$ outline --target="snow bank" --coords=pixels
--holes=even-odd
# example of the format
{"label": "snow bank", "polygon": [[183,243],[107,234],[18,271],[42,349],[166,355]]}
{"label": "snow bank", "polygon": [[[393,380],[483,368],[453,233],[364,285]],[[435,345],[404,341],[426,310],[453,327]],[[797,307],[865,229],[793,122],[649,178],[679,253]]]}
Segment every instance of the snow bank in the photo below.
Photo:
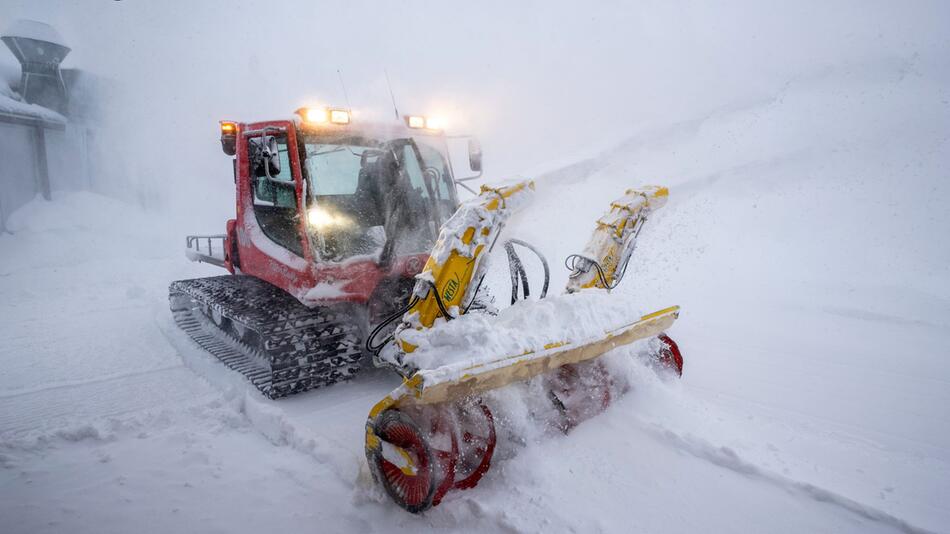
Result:
{"label": "snow bank", "polygon": [[[669,304],[682,305],[683,313],[670,332],[683,350],[686,362],[680,395],[644,395],[644,377],[633,377],[635,395],[627,409],[680,435],[692,435],[727,448],[765,470],[795,480],[794,487],[813,486],[812,499],[830,491],[840,506],[911,532],[921,527],[940,531],[950,518],[934,495],[950,491],[950,435],[943,424],[950,396],[939,376],[945,376],[950,310],[950,252],[944,234],[950,223],[950,186],[945,178],[950,152],[950,71],[932,55],[911,55],[816,67],[793,78],[777,94],[638,135],[590,160],[538,179],[538,200],[513,220],[509,230],[517,237],[540,244],[552,263],[581,247],[598,216],[621,188],[644,183],[670,185],[670,202],[647,222],[620,293],[649,309]],[[567,271],[552,270],[552,288],[564,282]],[[593,447],[602,430],[592,430],[584,443]],[[570,202],[571,217],[564,217],[563,202]],[[727,464],[717,453],[704,459]],[[544,483],[556,483],[557,477],[543,476]]]}
{"label": "snow bank", "polygon": [[184,238],[177,231],[177,226],[168,222],[165,214],[144,212],[138,207],[95,193],[75,192],[71,193],[56,193],[52,202],[38,197],[11,214],[6,226],[11,234],[0,235],[0,246],[8,252],[0,255],[0,271],[11,271],[23,268],[57,266],[74,266],[86,262],[101,262],[103,271],[120,273],[127,265],[125,259],[157,257],[172,253],[184,263]]}
{"label": "snow bank", "polygon": [[155,226],[155,220],[135,206],[100,194],[85,192],[69,192],[55,195],[54,202],[46,201],[39,197],[15,211],[10,217],[7,225],[10,232],[35,234],[46,232],[60,232],[69,231],[116,234],[130,236],[145,228],[149,230]]}

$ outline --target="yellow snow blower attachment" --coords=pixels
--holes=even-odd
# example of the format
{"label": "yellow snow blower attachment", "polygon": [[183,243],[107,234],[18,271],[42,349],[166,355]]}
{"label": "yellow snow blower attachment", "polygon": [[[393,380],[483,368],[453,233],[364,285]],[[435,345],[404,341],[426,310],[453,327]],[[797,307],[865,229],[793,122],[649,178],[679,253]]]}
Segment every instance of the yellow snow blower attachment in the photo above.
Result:
{"label": "yellow snow blower attachment", "polygon": [[595,230],[583,254],[569,256],[566,261],[572,272],[567,288],[567,292],[575,292],[584,288],[597,287],[610,290],[616,286],[625,273],[627,265],[636,245],[636,239],[649,213],[665,205],[669,193],[666,187],[648,186],[641,189],[629,189],[624,196],[612,202],[610,211],[599,219]]}
{"label": "yellow snow blower attachment", "polygon": [[[605,314],[595,327],[575,336],[548,328],[551,337],[529,336],[509,352],[487,356],[474,348],[460,350],[458,356],[428,369],[417,364],[419,351],[432,350],[431,335],[452,327],[447,322],[470,319],[461,317],[472,307],[487,268],[487,258],[508,218],[529,199],[535,187],[531,180],[495,188],[483,186],[478,196],[462,205],[444,227],[424,269],[418,276],[411,300],[392,336],[379,346],[371,346],[379,327],[366,344],[376,352],[377,364],[394,367],[404,378],[403,383],[373,407],[366,422],[365,447],[367,459],[375,479],[398,504],[411,512],[420,512],[439,503],[448,490],[472,488],[489,468],[496,441],[494,417],[478,394],[544,374],[552,402],[564,417],[562,429],[568,430],[593,411],[576,409],[577,398],[596,404],[595,414],[610,402],[610,376],[596,358],[613,349],[643,339],[659,337],[668,365],[681,372],[683,362],[675,345],[663,332],[673,324],[680,310],[676,306],[632,318],[605,316],[610,312],[593,307],[593,314]],[[600,218],[584,253],[569,256],[566,263],[572,271],[562,301],[579,303],[586,298],[601,298],[621,281],[647,215],[664,205],[669,191],[661,186],[631,190],[611,204],[610,212]],[[505,245],[512,265],[513,292],[517,295],[517,280],[523,281],[525,297],[528,293],[526,273],[509,242],[532,248],[526,243],[512,239]],[[493,320],[502,320],[487,315],[489,331]],[[547,263],[539,253],[547,277]],[[526,302],[527,307],[545,301]]]}

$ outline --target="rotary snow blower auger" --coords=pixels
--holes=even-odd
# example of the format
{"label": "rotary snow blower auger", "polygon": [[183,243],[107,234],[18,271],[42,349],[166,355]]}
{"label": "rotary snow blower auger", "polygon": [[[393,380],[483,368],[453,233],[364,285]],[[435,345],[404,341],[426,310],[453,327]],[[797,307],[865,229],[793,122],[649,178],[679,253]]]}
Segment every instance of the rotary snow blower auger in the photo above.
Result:
{"label": "rotary snow blower auger", "polygon": [[[508,217],[530,197],[535,185],[529,181],[497,188],[483,187],[479,196],[464,204],[442,228],[439,239],[417,280],[409,304],[376,328],[365,343],[376,355],[377,364],[391,366],[405,378],[402,384],[373,407],[366,422],[365,453],[374,478],[397,504],[415,514],[438,504],[449,490],[473,488],[489,469],[496,446],[495,417],[480,393],[542,375],[564,432],[607,407],[611,400],[611,377],[598,357],[614,348],[654,336],[660,339],[657,361],[681,375],[682,359],[676,344],[663,333],[679,315],[676,305],[636,318],[601,317],[596,328],[572,328],[570,334],[548,328],[550,338],[539,340],[537,335],[511,341],[506,353],[486,355],[473,347],[442,355],[436,336],[444,334],[476,313],[469,314],[487,268],[486,253],[492,250]],[[621,281],[647,215],[667,202],[668,190],[659,186],[627,191],[625,196],[611,203],[610,211],[600,219],[584,252],[566,258],[571,273],[564,296],[556,297],[563,310],[611,290]],[[528,292],[526,272],[511,245],[533,246],[512,239],[506,244],[512,275],[514,301],[520,280],[526,297]],[[385,341],[375,344],[376,336],[401,316],[402,321]],[[493,332],[492,321],[502,319],[480,312],[482,329]],[[539,253],[545,269],[544,299],[547,287],[547,263]],[[588,306],[595,317],[601,310]],[[430,368],[420,362],[439,362]],[[540,300],[523,303],[527,306],[546,301]]]}

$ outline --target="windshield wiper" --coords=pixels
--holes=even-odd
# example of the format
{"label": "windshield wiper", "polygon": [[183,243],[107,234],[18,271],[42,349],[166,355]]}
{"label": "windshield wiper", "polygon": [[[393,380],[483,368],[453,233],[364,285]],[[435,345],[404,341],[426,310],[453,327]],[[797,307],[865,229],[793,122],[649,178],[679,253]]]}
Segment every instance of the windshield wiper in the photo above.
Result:
{"label": "windshield wiper", "polygon": [[309,157],[316,156],[338,152],[349,148],[343,145],[339,145],[334,148],[329,150],[317,152],[308,152],[307,155]]}

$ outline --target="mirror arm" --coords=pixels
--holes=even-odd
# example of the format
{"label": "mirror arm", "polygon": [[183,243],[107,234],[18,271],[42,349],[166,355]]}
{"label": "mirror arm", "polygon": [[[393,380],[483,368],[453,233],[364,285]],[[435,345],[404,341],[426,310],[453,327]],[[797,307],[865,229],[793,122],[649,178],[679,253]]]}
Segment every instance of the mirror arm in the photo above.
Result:
{"label": "mirror arm", "polygon": [[245,137],[254,137],[271,132],[282,133],[286,133],[287,131],[286,127],[268,126],[260,129],[254,130],[249,130],[242,132]]}
{"label": "mirror arm", "polygon": [[288,186],[295,187],[295,182],[291,181],[280,180],[267,176],[266,178],[267,182],[273,185],[277,186],[288,187]]}

